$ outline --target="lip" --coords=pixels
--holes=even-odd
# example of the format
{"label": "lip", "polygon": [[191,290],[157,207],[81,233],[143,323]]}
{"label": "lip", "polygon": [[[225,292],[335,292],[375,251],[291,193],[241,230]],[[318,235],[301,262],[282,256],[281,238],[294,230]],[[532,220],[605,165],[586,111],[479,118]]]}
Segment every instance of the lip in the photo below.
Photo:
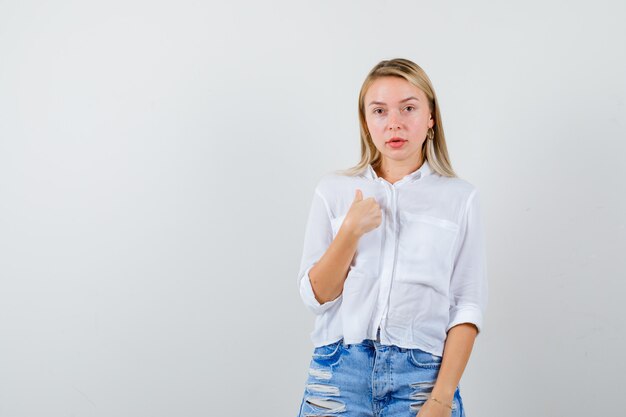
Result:
{"label": "lip", "polygon": [[392,149],[403,149],[405,144],[406,144],[407,140],[400,140],[396,141],[391,141],[387,142],[385,146],[386,146]]}
{"label": "lip", "polygon": [[407,141],[406,139],[399,137],[394,137],[390,138],[387,142],[386,140],[386,143],[389,143],[395,140],[398,140]]}

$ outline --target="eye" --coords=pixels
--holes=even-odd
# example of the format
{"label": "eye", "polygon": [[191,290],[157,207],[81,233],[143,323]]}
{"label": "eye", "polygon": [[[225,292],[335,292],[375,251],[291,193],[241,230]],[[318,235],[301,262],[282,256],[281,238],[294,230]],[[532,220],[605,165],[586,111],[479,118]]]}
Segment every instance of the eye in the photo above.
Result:
{"label": "eye", "polygon": [[407,109],[413,109],[414,111],[415,107],[413,106],[407,106],[405,109],[409,110]]}
{"label": "eye", "polygon": [[[373,111],[374,114],[381,114],[383,111],[383,109],[379,108],[375,108]],[[380,111],[380,112],[377,111],[381,110]]]}

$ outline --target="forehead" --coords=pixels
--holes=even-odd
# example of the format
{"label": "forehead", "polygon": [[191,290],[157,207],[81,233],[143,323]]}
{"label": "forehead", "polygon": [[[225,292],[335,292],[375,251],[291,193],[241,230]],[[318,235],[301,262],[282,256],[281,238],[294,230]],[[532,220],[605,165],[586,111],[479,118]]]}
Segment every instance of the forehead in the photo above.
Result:
{"label": "forehead", "polygon": [[364,97],[366,106],[371,101],[378,101],[390,104],[404,99],[411,96],[417,97],[421,103],[426,102],[427,98],[425,93],[420,89],[403,78],[394,76],[385,76],[377,79],[370,85]]}

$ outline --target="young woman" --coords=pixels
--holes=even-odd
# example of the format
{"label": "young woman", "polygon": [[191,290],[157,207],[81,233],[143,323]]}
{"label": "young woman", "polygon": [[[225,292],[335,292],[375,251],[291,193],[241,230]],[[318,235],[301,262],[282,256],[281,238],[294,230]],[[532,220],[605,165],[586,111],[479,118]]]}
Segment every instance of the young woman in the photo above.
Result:
{"label": "young woman", "polygon": [[299,416],[465,417],[458,384],[468,361],[477,334],[482,329],[487,300],[487,284],[483,229],[477,188],[454,173],[449,160],[438,102],[430,79],[418,65],[406,59],[380,61],[367,75],[359,95],[361,161],[350,170],[325,174],[316,186],[306,228],[302,260],[298,277],[299,292],[304,303],[317,317],[311,337],[314,347]]}

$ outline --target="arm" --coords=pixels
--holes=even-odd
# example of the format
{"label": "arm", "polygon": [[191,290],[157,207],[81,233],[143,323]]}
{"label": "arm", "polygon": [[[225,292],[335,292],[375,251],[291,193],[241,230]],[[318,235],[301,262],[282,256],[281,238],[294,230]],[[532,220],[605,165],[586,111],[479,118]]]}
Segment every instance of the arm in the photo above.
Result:
{"label": "arm", "polygon": [[359,237],[345,221],[333,240],[329,212],[327,203],[320,191],[316,187],[306,227],[300,271],[298,275],[298,283],[301,297],[308,308],[316,314],[321,314],[337,302],[341,297],[344,282],[352,260],[356,252]]}
{"label": "arm", "polygon": [[336,236],[318,262],[313,265],[309,272],[310,281],[318,302],[323,303],[334,299],[342,293],[343,285],[356,250],[359,239],[357,235],[344,224],[340,228]]}
{"label": "arm", "polygon": [[451,279],[450,290],[450,315],[442,362],[432,395],[443,402],[450,404],[457,386],[466,367],[475,340],[483,326],[483,318],[487,302],[487,282],[484,234],[481,218],[478,190],[475,189],[468,199],[461,227],[460,245]]}
{"label": "arm", "polygon": [[445,404],[451,404],[453,399],[454,393],[469,360],[473,345],[478,332],[475,326],[469,323],[463,323],[450,329],[447,336],[444,348],[444,353],[441,365],[436,382],[433,388],[431,395]]}

